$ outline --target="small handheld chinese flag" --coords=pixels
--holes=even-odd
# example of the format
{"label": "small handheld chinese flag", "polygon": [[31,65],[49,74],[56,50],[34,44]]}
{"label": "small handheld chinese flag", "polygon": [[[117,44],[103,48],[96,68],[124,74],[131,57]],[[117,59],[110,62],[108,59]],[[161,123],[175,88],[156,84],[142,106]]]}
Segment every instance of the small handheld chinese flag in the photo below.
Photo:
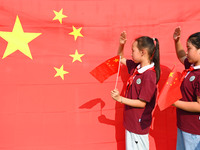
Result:
{"label": "small handheld chinese flag", "polygon": [[172,105],[172,104],[181,98],[182,98],[182,95],[180,90],[181,80],[181,75],[176,71],[176,67],[174,66],[168,77],[168,78],[163,88],[158,97],[158,105],[161,111]]}
{"label": "small handheld chinese flag", "polygon": [[91,75],[95,77],[98,81],[102,83],[103,82],[109,77],[114,74],[118,72],[119,62],[119,56],[114,56],[116,57],[113,57],[107,60],[95,68],[90,72]]}

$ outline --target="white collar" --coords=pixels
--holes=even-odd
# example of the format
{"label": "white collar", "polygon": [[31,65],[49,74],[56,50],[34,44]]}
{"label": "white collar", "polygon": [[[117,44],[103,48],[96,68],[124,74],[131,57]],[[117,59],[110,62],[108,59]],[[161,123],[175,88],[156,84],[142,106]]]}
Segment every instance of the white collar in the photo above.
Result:
{"label": "white collar", "polygon": [[153,67],[154,66],[154,62],[153,62],[149,65],[145,66],[141,68],[140,67],[140,63],[137,67],[138,71],[140,74]]}
{"label": "white collar", "polygon": [[192,65],[194,69],[200,69],[200,65],[196,66]]}
{"label": "white collar", "polygon": [[[200,69],[200,65],[196,66],[193,65],[195,64],[190,65],[194,68],[194,70]],[[185,79],[187,77],[190,72],[190,71],[186,74]]]}

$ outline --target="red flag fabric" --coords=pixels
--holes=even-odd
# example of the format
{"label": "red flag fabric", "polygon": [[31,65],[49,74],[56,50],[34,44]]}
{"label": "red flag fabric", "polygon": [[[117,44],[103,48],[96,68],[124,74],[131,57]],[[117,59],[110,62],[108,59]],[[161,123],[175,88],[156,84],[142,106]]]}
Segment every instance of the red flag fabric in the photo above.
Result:
{"label": "red flag fabric", "polygon": [[119,62],[119,56],[114,56],[116,57],[113,57],[107,60],[95,68],[90,72],[91,75],[95,77],[98,81],[102,83],[105,80],[112,75],[118,72]]}
{"label": "red flag fabric", "polygon": [[[181,26],[182,30],[181,39],[184,44],[190,34],[199,31],[200,21],[199,0],[188,1],[178,0],[168,0],[166,1],[154,0],[149,1],[145,0],[134,1],[128,0],[0,0],[0,150],[81,150],[125,150],[125,141],[123,123],[123,105],[112,100],[110,94],[116,79],[111,76],[104,80],[104,84],[100,84],[89,72],[101,63],[115,54],[118,47],[120,33],[125,30],[127,33],[127,40],[124,50],[126,58],[131,57],[131,49],[133,40],[139,36],[144,35],[158,38],[160,46],[160,56],[161,64],[167,68],[175,63],[178,64],[178,69],[183,70],[183,66],[178,62],[173,43],[172,37],[175,27]],[[172,106],[161,112],[158,108],[153,113],[152,131],[149,135],[150,150],[175,150],[176,146],[176,118],[175,110],[171,111]],[[117,87],[122,89],[127,79],[127,69],[122,65],[119,81]],[[160,82],[160,88],[164,83]]]}
{"label": "red flag fabric", "polygon": [[176,67],[177,66],[174,66],[170,73],[166,82],[162,90],[159,94],[158,98],[157,102],[158,100],[158,105],[161,111],[167,108],[173,104],[174,102],[178,100],[182,97],[180,89],[181,81],[181,74],[177,72]]}

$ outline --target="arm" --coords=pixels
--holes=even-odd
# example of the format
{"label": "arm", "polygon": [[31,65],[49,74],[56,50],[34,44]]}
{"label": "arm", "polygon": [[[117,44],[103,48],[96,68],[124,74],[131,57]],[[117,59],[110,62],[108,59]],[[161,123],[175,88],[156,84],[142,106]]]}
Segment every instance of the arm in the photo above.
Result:
{"label": "arm", "polygon": [[189,112],[200,112],[200,98],[198,95],[197,97],[197,102],[193,102],[179,101],[181,100],[176,101],[173,105],[178,108]]}
{"label": "arm", "polygon": [[116,88],[115,90],[111,91],[111,96],[113,99],[126,105],[134,107],[143,108],[146,106],[146,102],[138,99],[133,99],[135,100],[127,98],[120,96],[119,92]]}
{"label": "arm", "polygon": [[183,65],[184,63],[184,61],[186,57],[186,54],[180,41],[180,37],[181,31],[180,27],[177,27],[174,32],[173,36],[175,45],[176,53],[177,56],[179,60]]}
{"label": "arm", "polygon": [[127,32],[123,31],[120,36],[119,46],[118,51],[118,55],[122,56],[121,57],[121,63],[125,65],[126,65],[126,58],[124,58],[124,46],[126,42],[127,38],[126,40],[126,33]]}

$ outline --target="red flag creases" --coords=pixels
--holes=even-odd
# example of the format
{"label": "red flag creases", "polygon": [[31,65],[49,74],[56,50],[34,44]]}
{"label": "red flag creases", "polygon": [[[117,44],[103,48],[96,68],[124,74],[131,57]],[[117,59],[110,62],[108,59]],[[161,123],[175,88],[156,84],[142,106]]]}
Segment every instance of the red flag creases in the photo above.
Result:
{"label": "red flag creases", "polygon": [[159,93],[158,100],[158,105],[161,111],[172,105],[173,103],[181,98],[182,98],[181,91],[180,92],[181,78],[181,74],[176,70],[176,66],[174,66],[168,77],[168,78],[163,88],[162,87],[162,91]]}
{"label": "red flag creases", "polygon": [[107,60],[95,68],[90,72],[91,75],[95,77],[98,81],[102,83],[103,82],[109,77],[114,74],[118,72],[119,60],[119,56],[114,56],[116,57],[113,57]]}

